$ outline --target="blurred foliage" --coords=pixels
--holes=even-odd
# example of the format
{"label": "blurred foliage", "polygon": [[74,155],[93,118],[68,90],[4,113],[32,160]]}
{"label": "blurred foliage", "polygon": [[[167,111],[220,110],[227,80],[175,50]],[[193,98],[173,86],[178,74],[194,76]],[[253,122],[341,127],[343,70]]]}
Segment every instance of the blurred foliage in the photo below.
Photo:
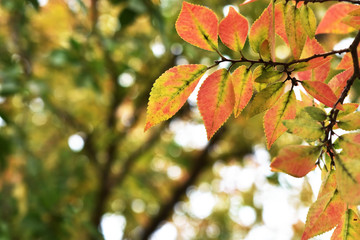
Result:
{"label": "blurred foliage", "polygon": [[[168,0],[50,0],[43,6],[44,1],[29,0],[2,0],[0,7],[0,210],[0,240],[53,239],[103,239],[98,230],[101,218],[106,212],[124,216],[126,221],[124,236],[129,239],[144,239],[167,220],[178,229],[178,239],[243,239],[253,227],[263,225],[262,205],[254,200],[260,186],[279,186],[279,174],[261,172],[262,166],[256,158],[256,149],[263,149],[264,140],[261,117],[249,119],[230,119],[217,138],[205,146],[197,147],[192,143],[185,143],[197,138],[178,126],[198,127],[202,122],[196,107],[191,101],[170,121],[143,134],[147,100],[153,82],[163,72],[175,64],[196,63],[212,64],[216,54],[197,49],[183,42],[176,34],[174,26],[182,1]],[[231,170],[243,172],[250,168],[251,173],[259,173],[263,182],[249,179],[250,185],[243,189],[238,187],[224,188],[223,183],[227,173]],[[215,202],[210,215],[202,217],[194,213],[190,199],[196,193],[205,193]],[[255,7],[246,4],[240,11],[253,22],[268,3],[260,0]],[[298,206],[308,206],[312,198],[311,187],[304,183],[303,191],[298,190]],[[237,214],[245,205],[255,212],[255,220],[247,224]],[[223,17],[223,0],[210,0],[205,3]],[[274,152],[282,145],[300,141],[285,134],[277,143]],[[294,225],[294,240],[303,228],[301,223]],[[79,148],[73,145],[70,139],[78,139]],[[239,1],[226,1],[226,4],[238,5]],[[184,137],[181,130],[189,135]],[[263,159],[267,164],[270,159]]]}

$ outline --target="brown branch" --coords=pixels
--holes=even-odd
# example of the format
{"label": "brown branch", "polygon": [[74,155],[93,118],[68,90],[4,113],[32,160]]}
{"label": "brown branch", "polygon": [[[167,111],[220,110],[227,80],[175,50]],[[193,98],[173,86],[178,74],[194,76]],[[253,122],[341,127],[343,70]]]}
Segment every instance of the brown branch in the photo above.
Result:
{"label": "brown branch", "polygon": [[183,196],[185,195],[187,188],[194,184],[202,172],[206,169],[209,164],[209,153],[211,152],[212,148],[219,140],[225,131],[225,127],[223,127],[211,140],[205,149],[201,153],[194,161],[195,163],[190,174],[189,178],[174,190],[171,199],[162,204],[158,214],[150,221],[148,226],[142,231],[140,239],[144,240],[148,239],[151,235],[160,225],[164,221],[170,216],[176,203],[180,201]]}

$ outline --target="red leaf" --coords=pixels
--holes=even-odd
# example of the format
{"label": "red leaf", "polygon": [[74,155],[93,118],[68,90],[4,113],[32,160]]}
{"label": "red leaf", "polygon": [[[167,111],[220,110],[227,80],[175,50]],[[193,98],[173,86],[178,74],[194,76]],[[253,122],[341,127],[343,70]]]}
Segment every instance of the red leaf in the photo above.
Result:
{"label": "red leaf", "polygon": [[357,9],[359,7],[357,6],[352,4],[346,3],[337,3],[330,7],[327,11],[325,15],[322,20],[318,26],[316,33],[316,34],[327,33],[347,34],[355,30],[355,29],[346,24],[342,22],[343,18],[350,12]]}
{"label": "red leaf", "polygon": [[[298,75],[299,80],[314,80],[324,82],[327,78],[328,75],[330,71],[331,64],[330,62],[331,58],[329,57],[327,58],[316,58],[309,61],[306,66],[302,69],[302,72],[299,72]],[[309,57],[315,54],[320,54],[325,52],[323,48],[317,41],[315,38],[313,39],[308,38],[306,42],[303,50],[301,55],[301,59]]]}
{"label": "red leaf", "polygon": [[181,38],[191,44],[206,50],[213,51],[217,49],[218,33],[218,20],[216,14],[211,10],[205,7],[188,3],[184,1],[182,7],[180,14],[178,18],[175,26],[178,33]]}
{"label": "red leaf", "polygon": [[347,80],[349,80],[353,74],[353,70],[351,69],[349,69],[336,75],[329,81],[328,86],[330,87],[337,97],[341,97],[340,96],[347,83]]}
{"label": "red leaf", "polygon": [[295,95],[293,91],[289,91],[280,98],[266,113],[264,117],[264,128],[267,141],[267,147],[269,150],[272,145],[287,129],[283,124],[283,120],[294,119],[296,115],[296,99]]}
{"label": "red leaf", "polygon": [[239,115],[246,106],[250,100],[252,96],[253,92],[253,83],[251,71],[248,71],[246,66],[242,65],[235,70],[232,75],[232,80],[234,88],[235,97],[234,114],[235,117],[238,117]]}
{"label": "red leaf", "polygon": [[203,119],[207,133],[208,140],[215,134],[215,133],[223,124],[228,118],[231,114],[233,110],[234,106],[234,92],[230,74],[224,69],[220,69],[211,74],[205,81],[202,85],[199,91],[198,96],[198,106]]}
{"label": "red leaf", "polygon": [[273,171],[280,171],[288,174],[295,177],[302,177],[315,168],[315,164],[318,158],[320,151],[320,147],[316,146],[291,145],[290,145],[285,147],[281,149],[278,155],[271,163],[271,167]]}
{"label": "red leaf", "polygon": [[315,236],[326,232],[330,230],[338,224],[340,219],[342,215],[346,209],[346,204],[342,200],[336,188],[336,178],[333,171],[329,172],[327,177],[323,183],[318,197],[316,201],[311,206],[308,212],[306,221],[305,228],[302,238],[302,240],[306,240]]}
{"label": "red leaf", "polygon": [[191,93],[192,93],[200,79],[207,69],[206,65],[197,65],[194,64],[190,65],[182,65],[174,67],[168,70],[156,80],[151,91],[147,111],[147,115],[145,131],[157,124],[172,117],[183,105]]}
{"label": "red leaf", "polygon": [[247,19],[240,14],[236,12],[236,10],[232,7],[230,7],[229,14],[220,22],[219,27],[219,34],[220,38],[225,45],[231,49],[235,51],[240,52],[242,49],[246,40],[249,28]]}
{"label": "red leaf", "polygon": [[[346,53],[341,61],[337,67],[337,69],[352,69],[353,71],[353,65],[354,67],[353,63],[351,53]],[[357,53],[359,57],[360,55],[360,46],[357,47]],[[359,68],[360,66],[360,61],[359,63]]]}
{"label": "red leaf", "polygon": [[[307,92],[316,99],[322,103],[329,107],[333,107],[337,101],[337,97],[336,96],[328,85],[322,82],[318,81],[302,81],[302,85]],[[338,104],[337,104],[336,108],[340,110],[344,110],[344,109],[340,103]]]}

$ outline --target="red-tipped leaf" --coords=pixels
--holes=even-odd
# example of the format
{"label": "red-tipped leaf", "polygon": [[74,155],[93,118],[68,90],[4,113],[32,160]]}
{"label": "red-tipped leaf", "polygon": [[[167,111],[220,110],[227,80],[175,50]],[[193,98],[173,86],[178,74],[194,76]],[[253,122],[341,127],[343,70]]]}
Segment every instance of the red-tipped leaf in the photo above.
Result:
{"label": "red-tipped leaf", "polygon": [[235,70],[232,75],[232,80],[234,88],[235,99],[234,110],[234,117],[238,117],[242,111],[246,106],[250,100],[252,96],[253,92],[253,84],[252,75],[250,70],[249,69],[248,71],[246,66],[242,65]]}

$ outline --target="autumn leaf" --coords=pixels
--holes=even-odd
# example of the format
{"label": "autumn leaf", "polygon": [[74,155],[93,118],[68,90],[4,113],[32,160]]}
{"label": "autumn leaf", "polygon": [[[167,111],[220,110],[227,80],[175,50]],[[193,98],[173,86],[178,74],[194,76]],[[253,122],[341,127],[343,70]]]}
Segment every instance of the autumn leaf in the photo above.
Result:
{"label": "autumn leaf", "polygon": [[191,93],[192,93],[200,79],[207,69],[206,65],[199,65],[194,64],[190,65],[182,65],[174,67],[168,70],[156,80],[151,91],[147,111],[147,115],[145,131],[151,127],[173,116],[183,105]]}
{"label": "autumn leaf", "polygon": [[355,130],[359,129],[360,127],[360,112],[353,112],[355,113],[351,113],[346,116],[342,117],[340,121],[338,122],[338,126],[343,129],[348,131]]}
{"label": "autumn leaf", "polygon": [[230,7],[228,15],[220,22],[219,27],[219,35],[221,40],[226,46],[235,51],[240,52],[242,49],[245,43],[247,37],[248,31],[249,28],[247,19],[245,17],[238,13],[236,11],[233,7]]}
{"label": "autumn leaf", "polygon": [[326,232],[330,230],[338,224],[340,219],[342,215],[346,209],[346,205],[340,197],[339,193],[336,188],[336,179],[334,171],[330,171],[327,175],[323,183],[321,188],[317,199],[311,206],[308,212],[303,235],[301,240],[306,240],[315,236]]}
{"label": "autumn leaf", "polygon": [[340,136],[337,140],[338,144],[339,144],[339,148],[341,148],[343,153],[347,156],[351,158],[360,158],[360,151],[359,153],[360,145],[360,133],[347,133],[349,134],[344,134]]}
{"label": "autumn leaf", "polygon": [[358,158],[353,158],[345,153],[340,154],[335,156],[336,176],[338,188],[342,199],[348,203],[348,204],[352,204],[356,205],[360,204],[360,163]]}
{"label": "autumn leaf", "polygon": [[250,117],[254,116],[268,109],[274,105],[276,101],[280,98],[284,91],[285,85],[283,82],[277,82],[275,83],[270,85],[261,91],[257,94],[256,94],[254,98],[247,107],[248,111],[246,116]]}
{"label": "autumn leaf", "polygon": [[277,81],[282,78],[285,74],[284,72],[278,71],[273,68],[267,68],[263,66],[258,66],[254,71],[253,76],[255,76],[254,81],[258,83],[272,83]]}
{"label": "autumn leaf", "polygon": [[360,221],[359,217],[354,210],[348,208],[342,216],[339,224],[335,230],[331,238],[331,240],[356,240],[360,239]]}
{"label": "autumn leaf", "polygon": [[215,134],[215,133],[224,123],[232,113],[234,108],[234,89],[232,83],[231,76],[226,69],[220,69],[209,75],[200,88],[198,95],[198,104],[199,110],[202,116],[207,133],[208,140]]}
{"label": "autumn leaf", "polygon": [[317,146],[290,145],[285,147],[281,149],[277,157],[272,161],[270,166],[273,171],[280,171],[288,174],[295,177],[303,177],[309,172],[315,168],[315,164],[318,158],[320,151],[321,147]]}
{"label": "autumn leaf", "polygon": [[198,47],[206,50],[213,51],[217,49],[218,43],[218,20],[216,14],[211,10],[205,7],[188,3],[184,1],[182,7],[180,14],[175,25],[178,34],[182,39],[191,44]]}
{"label": "autumn leaf", "polygon": [[[351,53],[347,52],[349,53],[346,53],[340,62],[336,69],[346,69],[344,70],[351,69],[352,71],[353,74],[353,67],[354,65],[352,59]],[[360,44],[357,48],[357,53],[359,57],[360,55]],[[359,63],[359,68],[360,66],[360,61]]]}
{"label": "autumn leaf", "polygon": [[234,111],[234,117],[238,117],[242,111],[246,106],[250,100],[252,96],[253,92],[253,86],[252,75],[250,70],[249,69],[248,71],[246,66],[242,65],[235,70],[232,75],[232,81],[234,89],[235,98]]}
{"label": "autumn leaf", "polygon": [[345,103],[344,105],[343,103],[344,111],[340,111],[338,114],[337,119],[341,120],[343,117],[349,114],[354,112],[355,111],[356,111],[359,106],[359,104],[357,103]]}
{"label": "autumn leaf", "polygon": [[[331,63],[331,57],[325,58],[316,58],[304,63],[294,64],[294,71],[297,71],[298,76],[299,80],[306,80],[319,81],[324,82],[327,78],[330,71]],[[301,59],[307,58],[312,56],[316,54],[321,54],[325,52],[323,47],[317,41],[314,37],[314,39],[307,38],[305,45],[301,54]]]}
{"label": "autumn leaf", "polygon": [[354,28],[359,30],[360,28],[360,8],[357,9],[348,13],[348,15],[342,19],[342,22]]}
{"label": "autumn leaf", "polygon": [[353,74],[353,69],[348,69],[336,75],[329,81],[328,86],[330,87],[337,97],[340,97],[342,92],[344,89],[346,85],[348,80],[350,79]]}
{"label": "autumn leaf", "polygon": [[301,21],[300,10],[297,8],[290,1],[289,3],[285,5],[284,15],[285,25],[286,32],[290,47],[292,51],[294,58],[295,59],[299,59],[301,55],[302,50],[305,44],[307,36]]}
{"label": "autumn leaf", "polygon": [[[301,83],[304,88],[309,94],[322,103],[329,107],[333,107],[337,101],[337,97],[336,96],[328,85],[322,82],[318,81],[302,81]],[[344,110],[341,104],[337,104],[336,108],[340,110]]]}
{"label": "autumn leaf", "polygon": [[289,132],[302,138],[308,141],[315,141],[322,137],[323,133],[322,125],[318,122],[313,120],[314,119],[302,118],[296,118],[292,120],[287,120],[282,123],[285,125]]}
{"label": "autumn leaf", "polygon": [[264,128],[267,141],[267,147],[269,150],[272,145],[287,129],[283,124],[282,121],[287,119],[291,119],[295,118],[296,112],[296,99],[295,95],[293,91],[289,91],[281,97],[266,113],[264,117]]}
{"label": "autumn leaf", "polygon": [[300,19],[303,27],[307,35],[312,39],[315,37],[316,27],[317,27],[316,18],[314,13],[310,7],[307,6],[309,5],[302,5],[300,9]]}
{"label": "autumn leaf", "polygon": [[326,11],[325,15],[322,19],[316,31],[316,34],[328,33],[345,34],[349,33],[355,30],[354,28],[342,22],[342,21],[347,15],[349,13],[354,10],[355,10],[359,7],[357,6],[352,4],[346,3],[338,3],[333,5]]}
{"label": "autumn leaf", "polygon": [[317,121],[325,121],[327,117],[327,116],[326,112],[322,109],[317,107],[311,106],[309,106],[304,108],[304,112],[305,110],[311,118]]}

